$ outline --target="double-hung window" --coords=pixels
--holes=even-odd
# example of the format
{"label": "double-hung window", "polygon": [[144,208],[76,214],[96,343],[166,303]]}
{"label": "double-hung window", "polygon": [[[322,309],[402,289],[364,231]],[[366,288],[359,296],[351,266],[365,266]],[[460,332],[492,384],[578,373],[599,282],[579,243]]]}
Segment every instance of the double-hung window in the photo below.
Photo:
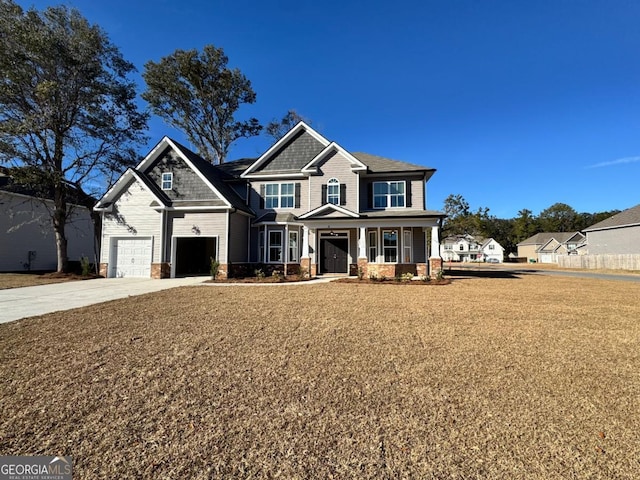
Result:
{"label": "double-hung window", "polygon": [[368,262],[373,263],[377,263],[377,231],[369,231],[368,234],[369,245],[368,248]]}
{"label": "double-hung window", "polygon": [[172,190],[173,174],[169,172],[167,173],[162,173],[161,182],[161,186],[162,190]]}
{"label": "double-hung window", "polygon": [[291,262],[298,262],[299,258],[299,248],[298,235],[298,231],[289,231],[289,253],[288,260]]}
{"label": "double-hung window", "polygon": [[268,240],[269,238],[269,256],[268,261],[272,263],[281,262],[282,260],[282,231],[276,230],[272,231],[269,231]]}
{"label": "double-hung window", "polygon": [[339,181],[335,178],[331,178],[327,183],[327,197],[326,201],[331,204],[340,205],[340,185]]}
{"label": "double-hung window", "polygon": [[295,187],[294,183],[283,183],[279,184],[275,183],[276,184],[265,184],[265,193],[264,204],[266,209],[287,208],[293,208],[295,203]]}
{"label": "double-hung window", "polygon": [[406,203],[405,195],[406,187],[406,181],[392,181],[388,182],[374,182],[373,187],[373,208],[390,208],[405,207]]}
{"label": "double-hung window", "polygon": [[383,247],[384,259],[385,263],[396,263],[398,258],[398,234],[396,230],[389,231],[388,229],[383,232]]}

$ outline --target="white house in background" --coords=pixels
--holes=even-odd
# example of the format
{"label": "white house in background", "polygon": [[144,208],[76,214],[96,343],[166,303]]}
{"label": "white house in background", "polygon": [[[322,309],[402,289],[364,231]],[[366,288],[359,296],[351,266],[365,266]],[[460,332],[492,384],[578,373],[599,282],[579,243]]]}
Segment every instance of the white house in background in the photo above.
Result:
{"label": "white house in background", "polygon": [[479,262],[502,263],[504,258],[504,249],[495,239],[491,238],[476,237],[469,235],[454,235],[444,239],[441,244],[441,254],[443,261],[470,262]]}
{"label": "white house in background", "polygon": [[[36,199],[29,189],[21,185],[14,183],[7,170],[0,168],[0,271],[9,272],[32,271],[51,271],[57,269],[57,254],[55,237],[51,223],[49,208],[53,207],[53,201]],[[78,261],[84,255],[94,262],[95,242],[94,225],[88,208],[74,205],[71,216],[66,227],[69,260]]]}

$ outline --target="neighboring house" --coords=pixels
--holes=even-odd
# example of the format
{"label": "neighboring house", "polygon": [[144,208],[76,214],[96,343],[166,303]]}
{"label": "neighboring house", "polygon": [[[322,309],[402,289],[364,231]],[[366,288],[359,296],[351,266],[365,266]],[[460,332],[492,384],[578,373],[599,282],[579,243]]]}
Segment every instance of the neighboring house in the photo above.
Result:
{"label": "neighboring house", "polygon": [[159,278],[208,273],[211,257],[220,261],[221,277],[253,273],[253,268],[261,265],[267,272],[276,269],[290,273],[303,271],[312,275],[332,273],[394,276],[406,272],[422,275],[435,274],[442,268],[439,250],[439,230],[444,214],[426,209],[426,183],[434,173],[434,169],[361,153],[350,153],[301,122],[257,159],[245,159],[214,166],[175,141],[165,137],[135,169],[129,169],[96,205],[95,210],[102,213],[102,249],[100,259],[101,272],[108,277],[135,276]]}
{"label": "neighboring house", "polygon": [[541,232],[517,244],[518,253],[518,257],[526,257],[529,261],[533,261],[543,263],[556,263],[557,255],[575,255],[582,251],[578,248],[585,242],[585,236],[579,232]]}
{"label": "neighboring house", "polygon": [[444,239],[441,244],[441,255],[444,261],[469,262],[497,262],[502,263],[504,256],[504,248],[493,238],[486,239],[469,235],[454,235]]}
{"label": "neighboring house", "polygon": [[640,254],[640,205],[639,205],[623,211],[591,226],[583,230],[586,235],[586,242],[589,255],[610,254]]}
{"label": "neighboring house", "polygon": [[[53,201],[34,197],[35,193],[29,188],[14,182],[6,169],[0,169],[0,271],[8,272],[31,271],[48,271],[57,269],[57,252],[50,211],[53,207]],[[72,205],[72,213],[65,230],[68,241],[68,256],[70,261],[79,261],[84,255],[94,262],[95,252],[95,232],[90,209],[79,205]]]}

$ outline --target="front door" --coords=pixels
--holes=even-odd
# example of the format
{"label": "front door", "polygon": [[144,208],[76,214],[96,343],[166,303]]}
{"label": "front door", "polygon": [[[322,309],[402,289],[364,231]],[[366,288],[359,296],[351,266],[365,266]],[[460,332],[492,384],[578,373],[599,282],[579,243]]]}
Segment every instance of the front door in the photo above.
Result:
{"label": "front door", "polygon": [[348,239],[344,238],[329,238],[321,240],[321,273],[348,273],[347,266]]}

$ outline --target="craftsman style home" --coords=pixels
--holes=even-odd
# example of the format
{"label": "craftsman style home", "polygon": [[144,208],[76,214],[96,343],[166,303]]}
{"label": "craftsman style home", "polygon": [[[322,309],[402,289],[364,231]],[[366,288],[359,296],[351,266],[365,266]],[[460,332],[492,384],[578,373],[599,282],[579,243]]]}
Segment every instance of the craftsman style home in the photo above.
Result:
{"label": "craftsman style home", "polygon": [[219,260],[221,276],[253,275],[254,268],[312,275],[335,274],[393,276],[409,272],[419,275],[436,275],[441,269],[439,231],[444,214],[426,209],[427,183],[435,169],[361,153],[352,153],[328,140],[301,121],[257,159],[243,159],[214,166],[175,141],[165,137],[136,168],[128,169],[94,207],[102,215],[101,274],[110,277],[135,276],[159,278],[209,273],[210,258]]}

